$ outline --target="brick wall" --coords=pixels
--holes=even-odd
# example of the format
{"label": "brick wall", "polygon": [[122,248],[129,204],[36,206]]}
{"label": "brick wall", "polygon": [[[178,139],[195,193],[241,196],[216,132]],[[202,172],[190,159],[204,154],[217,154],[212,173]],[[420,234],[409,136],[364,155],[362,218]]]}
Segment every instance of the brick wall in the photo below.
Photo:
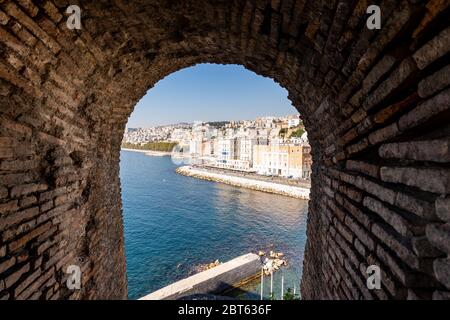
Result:
{"label": "brick wall", "polygon": [[[450,299],[450,159],[449,152],[450,122],[449,53],[450,47],[449,2],[440,0],[419,1],[375,0],[369,4],[379,4],[382,11],[382,30],[366,29],[368,0],[176,1],[75,1],[82,8],[82,30],[69,30],[66,26],[68,0],[0,0],[0,299],[72,299],[127,298],[119,173],[119,148],[125,124],[137,101],[158,81],[174,71],[203,62],[240,64],[261,75],[272,78],[288,90],[289,97],[301,114],[309,134],[314,162],[302,294],[307,299]],[[382,272],[382,290],[369,291],[365,285],[367,265],[378,264]],[[82,272],[82,290],[69,291],[65,284],[67,265],[80,265]]]}

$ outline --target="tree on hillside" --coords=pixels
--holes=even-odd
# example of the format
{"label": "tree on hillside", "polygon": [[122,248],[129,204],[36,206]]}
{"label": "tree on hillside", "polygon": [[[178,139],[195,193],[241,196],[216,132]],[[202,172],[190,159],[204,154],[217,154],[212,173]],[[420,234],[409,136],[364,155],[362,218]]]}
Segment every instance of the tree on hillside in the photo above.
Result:
{"label": "tree on hillside", "polygon": [[126,143],[126,142],[122,144],[122,147],[132,149],[147,150],[152,151],[171,152],[173,149],[177,144],[178,143],[172,142],[149,142],[142,145],[138,144]]}
{"label": "tree on hillside", "polygon": [[300,138],[304,133],[305,132],[304,128],[298,128],[297,130],[293,131],[290,137],[296,137]]}

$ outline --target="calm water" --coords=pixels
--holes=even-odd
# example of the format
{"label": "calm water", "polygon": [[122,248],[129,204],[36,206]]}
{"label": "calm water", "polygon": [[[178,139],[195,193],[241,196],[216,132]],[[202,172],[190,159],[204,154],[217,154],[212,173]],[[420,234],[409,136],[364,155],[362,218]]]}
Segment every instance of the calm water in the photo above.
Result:
{"label": "calm water", "polygon": [[[121,177],[124,213],[125,237],[129,298],[135,299],[192,274],[194,265],[211,262],[217,259],[224,262],[246,253],[272,249],[285,253],[289,266],[284,268],[285,288],[296,286],[298,290],[302,269],[302,263],[306,236],[307,202],[302,200],[250,190],[178,175],[175,171],[176,167],[168,157],[152,157],[136,152],[121,151]],[[259,283],[252,283],[235,296],[252,299],[258,298]],[[281,271],[274,275],[275,298],[279,298]]]}

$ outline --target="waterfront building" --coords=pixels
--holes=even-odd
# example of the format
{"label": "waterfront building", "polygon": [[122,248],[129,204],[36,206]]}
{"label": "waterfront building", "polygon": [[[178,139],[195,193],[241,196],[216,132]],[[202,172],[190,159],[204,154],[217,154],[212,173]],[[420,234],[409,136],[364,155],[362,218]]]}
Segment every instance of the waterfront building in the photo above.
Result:
{"label": "waterfront building", "polygon": [[306,144],[299,145],[289,144],[281,144],[275,145],[271,144],[269,145],[257,145],[254,147],[253,166],[256,172],[263,175],[269,175],[280,176],[290,178],[305,178],[310,176],[310,167],[308,154],[310,150],[310,146]]}
{"label": "waterfront building", "polygon": [[238,151],[236,158],[243,161],[247,161],[251,167],[252,164],[253,158],[253,149],[256,144],[256,140],[257,139],[245,136],[237,139],[237,146],[236,150]]}
{"label": "waterfront building", "polygon": [[233,138],[221,137],[218,140],[217,164],[218,162],[219,166],[221,164],[225,164],[231,160],[234,160],[236,139]]}

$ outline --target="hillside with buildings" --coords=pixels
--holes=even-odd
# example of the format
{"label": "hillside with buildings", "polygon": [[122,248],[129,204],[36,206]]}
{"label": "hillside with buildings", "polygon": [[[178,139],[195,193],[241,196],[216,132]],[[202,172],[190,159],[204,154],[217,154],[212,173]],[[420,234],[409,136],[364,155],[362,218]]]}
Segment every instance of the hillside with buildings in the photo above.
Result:
{"label": "hillside with buildings", "polygon": [[222,122],[196,122],[192,124],[179,124],[147,128],[127,129],[123,141],[124,147],[140,149],[160,143],[173,143],[177,145],[176,152],[193,159],[195,163],[203,166],[238,171],[296,179],[310,179],[312,161],[310,153],[311,148],[308,142],[307,135],[299,115],[290,115],[283,117],[261,117],[254,120],[249,120]]}

